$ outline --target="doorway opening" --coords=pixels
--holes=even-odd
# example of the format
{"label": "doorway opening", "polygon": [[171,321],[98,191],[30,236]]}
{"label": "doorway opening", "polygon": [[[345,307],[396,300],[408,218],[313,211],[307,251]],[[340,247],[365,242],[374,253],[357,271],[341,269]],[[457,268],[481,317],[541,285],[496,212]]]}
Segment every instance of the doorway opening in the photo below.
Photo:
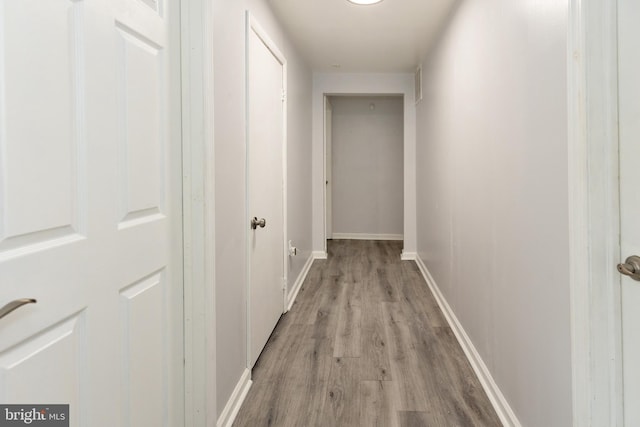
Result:
{"label": "doorway opening", "polygon": [[324,94],[324,155],[325,211],[325,240],[338,239],[381,240],[403,240],[404,220],[404,95],[374,95]]}

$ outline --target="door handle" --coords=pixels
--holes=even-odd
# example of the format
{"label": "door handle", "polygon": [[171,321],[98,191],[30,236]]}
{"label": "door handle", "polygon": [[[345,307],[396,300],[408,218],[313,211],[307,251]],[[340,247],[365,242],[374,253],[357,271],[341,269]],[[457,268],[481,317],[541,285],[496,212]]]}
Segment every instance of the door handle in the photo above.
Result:
{"label": "door handle", "polygon": [[259,225],[260,228],[264,228],[266,225],[266,220],[263,218],[262,217],[259,221],[257,217],[254,217],[251,221],[251,227],[254,231]]}
{"label": "door handle", "polygon": [[617,268],[620,273],[628,276],[632,278],[633,280],[640,281],[640,257],[633,255],[627,258],[624,263],[618,264]]}
{"label": "door handle", "polygon": [[11,302],[6,305],[0,309],[0,319],[6,316],[15,310],[23,306],[24,305],[32,303],[36,303],[37,301],[36,299],[26,298],[18,299]]}

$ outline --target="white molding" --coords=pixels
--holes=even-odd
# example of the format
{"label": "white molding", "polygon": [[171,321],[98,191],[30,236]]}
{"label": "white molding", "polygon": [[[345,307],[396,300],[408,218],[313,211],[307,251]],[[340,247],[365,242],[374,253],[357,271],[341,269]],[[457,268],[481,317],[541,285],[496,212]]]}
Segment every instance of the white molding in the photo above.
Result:
{"label": "white molding", "polygon": [[521,427],[520,423],[498,386],[495,382],[489,370],[453,311],[438,287],[423,261],[419,256],[417,256],[416,263],[435,298],[447,321],[454,333],[458,341],[499,417],[505,427]]}
{"label": "white molding", "polygon": [[408,261],[413,261],[417,260],[418,255],[417,252],[406,252],[403,250],[401,254],[401,260]]}
{"label": "white molding", "polygon": [[[333,237],[333,226],[331,230],[327,230],[327,188],[326,183],[328,178],[327,175],[327,162],[333,160],[327,158],[327,138],[326,134],[327,130],[327,114],[326,103],[328,99],[327,93],[323,93],[322,96],[323,100],[322,123],[322,142],[323,146],[322,159],[323,162],[322,167],[322,221],[324,239],[322,239],[324,252],[328,252],[328,246],[327,239],[329,239],[328,232],[331,232]],[[332,195],[332,204],[333,202],[333,193]],[[333,112],[332,114],[332,121],[333,119]],[[333,215],[332,220],[333,222]]]}
{"label": "white molding", "polygon": [[[323,195],[323,206],[324,212],[323,225],[325,232],[324,246],[325,252],[327,249],[327,239],[333,238],[333,226],[332,224],[333,218],[331,206],[329,206],[329,202],[333,203],[333,194],[328,194],[329,186],[333,187],[333,176],[329,177],[328,174],[329,165],[331,165],[332,159],[328,152],[332,150],[333,143],[332,139],[328,137],[327,133],[330,132],[333,127],[333,108],[329,97],[327,94],[323,94],[324,103],[323,116],[323,145],[324,149],[323,156],[323,166],[324,170],[323,175],[324,188]],[[326,129],[329,127],[327,117],[331,117],[331,129]],[[326,114],[330,111],[330,115]],[[331,141],[331,145],[327,143]],[[328,226],[331,222],[331,227]]]}
{"label": "white molding", "polygon": [[313,251],[312,254],[314,260],[324,260],[328,259],[328,253],[324,251]]}
{"label": "white molding", "polygon": [[181,1],[181,91],[182,101],[183,197],[184,303],[184,367],[185,373],[184,394],[184,426],[189,427],[212,425],[217,418],[216,373],[215,251],[214,143],[213,116],[214,95],[213,90],[213,12],[211,2],[206,0]]}
{"label": "white molding", "polygon": [[619,276],[615,268],[620,256],[620,244],[618,163],[617,34],[617,0],[604,1],[570,0],[568,26],[568,105],[569,251],[572,355],[573,425],[577,427],[622,427],[622,378]]}
{"label": "white molding", "polygon": [[241,377],[217,421],[217,427],[232,427],[234,421],[252,385],[251,372],[249,369],[245,369]]}
{"label": "white molding", "polygon": [[341,239],[356,240],[403,240],[403,234],[380,234],[358,233],[337,233],[333,232],[332,238],[337,240]]}
{"label": "white molding", "polygon": [[285,311],[289,311],[291,308],[306,277],[313,263],[314,259],[313,254],[310,254],[295,282],[292,288],[289,292],[287,296],[287,300],[286,304]]}

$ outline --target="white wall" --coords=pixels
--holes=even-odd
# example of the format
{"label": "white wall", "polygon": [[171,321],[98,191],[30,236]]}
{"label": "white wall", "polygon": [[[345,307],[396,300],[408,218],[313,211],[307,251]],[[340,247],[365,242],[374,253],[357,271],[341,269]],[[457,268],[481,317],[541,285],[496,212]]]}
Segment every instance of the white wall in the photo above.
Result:
{"label": "white wall", "polygon": [[332,205],[333,233],[370,235],[403,236],[403,101],[401,97],[372,97],[362,96],[356,97],[338,96],[330,98],[333,107],[332,144],[332,158],[326,160],[332,162],[332,176],[333,190]]}
{"label": "white wall", "polygon": [[309,190],[311,183],[311,72],[289,41],[272,14],[265,0],[214,0],[214,63],[215,121],[216,271],[217,364],[217,408],[220,415],[246,366],[246,264],[245,260],[247,223],[245,216],[246,183],[245,172],[245,10],[249,9],[286,57],[288,69],[288,236],[299,249],[299,256],[290,259],[289,276],[291,285],[311,252],[311,196]]}
{"label": "white wall", "polygon": [[311,192],[312,180],[312,156],[311,135],[312,123],[311,104],[312,74],[307,65],[289,43],[285,43],[286,49],[284,53],[288,61],[288,164],[288,181],[287,185],[288,207],[288,237],[299,250],[297,256],[289,257],[288,286],[290,291],[306,262],[312,253],[312,196]]}
{"label": "white wall", "polygon": [[567,56],[567,3],[554,0],[468,0],[461,3],[435,49],[424,62],[424,100],[417,107],[417,172],[418,252],[522,425],[556,427],[572,425],[570,310],[568,260]]}
{"label": "white wall", "polygon": [[416,241],[415,132],[414,75],[404,73],[392,74],[324,73],[313,73],[312,128],[313,138],[312,143],[313,173],[312,177],[313,199],[313,249],[316,254],[326,254],[324,197],[325,177],[323,132],[324,134],[324,95],[355,95],[359,94],[378,95],[403,95],[404,109],[404,180],[403,187],[404,211],[403,231],[404,239],[403,257],[410,258],[416,254]]}

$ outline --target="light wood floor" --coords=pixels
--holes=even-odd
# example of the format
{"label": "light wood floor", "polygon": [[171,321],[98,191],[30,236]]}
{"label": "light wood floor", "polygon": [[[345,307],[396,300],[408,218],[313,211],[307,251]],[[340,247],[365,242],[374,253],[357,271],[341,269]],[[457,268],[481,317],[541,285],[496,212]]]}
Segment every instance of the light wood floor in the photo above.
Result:
{"label": "light wood floor", "polygon": [[291,311],[282,317],[253,370],[253,385],[233,426],[296,426],[381,426],[501,426],[498,418],[415,264],[408,261],[400,261],[401,242],[333,240],[329,242],[329,260],[315,261]]}

